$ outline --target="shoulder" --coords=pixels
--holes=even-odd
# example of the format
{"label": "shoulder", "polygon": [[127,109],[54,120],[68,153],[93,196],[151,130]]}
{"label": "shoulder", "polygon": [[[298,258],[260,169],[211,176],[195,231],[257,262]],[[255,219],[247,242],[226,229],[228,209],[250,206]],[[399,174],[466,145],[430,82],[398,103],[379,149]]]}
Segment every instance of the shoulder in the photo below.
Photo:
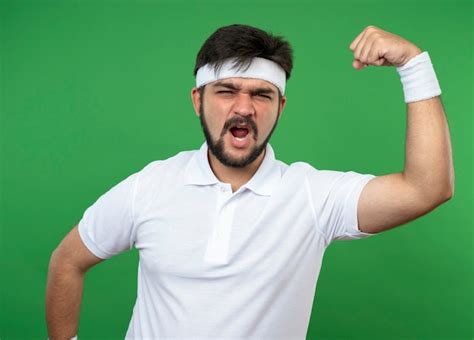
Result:
{"label": "shoulder", "polygon": [[154,201],[168,192],[173,188],[179,186],[181,182],[182,173],[193,156],[198,150],[186,150],[164,159],[151,161],[134,174],[136,178],[134,191],[137,210],[145,206],[150,202]]}
{"label": "shoulder", "polygon": [[154,160],[145,165],[140,171],[141,175],[152,175],[158,172],[165,170],[169,170],[172,168],[179,168],[187,163],[198,150],[185,150],[187,151],[182,151],[166,159]]}
{"label": "shoulder", "polygon": [[302,187],[306,185],[305,183],[308,170],[309,171],[316,171],[314,167],[309,164],[305,162],[300,161],[288,164],[278,160],[277,159],[276,163],[279,168],[281,176],[282,183],[285,187],[290,186],[293,190],[298,187]]}
{"label": "shoulder", "polygon": [[285,164],[281,167],[283,176],[288,177],[293,177],[297,178],[302,179],[302,180],[306,178],[308,172],[317,172],[318,170],[314,168],[311,164],[301,161],[297,161],[299,162],[295,162],[288,165],[284,163],[281,164]]}
{"label": "shoulder", "polygon": [[144,166],[136,173],[138,178],[139,186],[143,188],[154,186],[160,183],[168,183],[170,184],[176,180],[193,156],[198,150],[185,150],[187,151],[182,151],[168,158],[159,160],[153,160]]}
{"label": "shoulder", "polygon": [[321,189],[325,188],[329,188],[340,183],[356,181],[364,177],[374,177],[370,174],[362,174],[351,170],[343,171],[339,170],[319,169],[306,162],[298,161],[300,162],[295,162],[289,165],[286,170],[288,176],[297,177],[306,182],[306,184],[312,187],[316,186]]}

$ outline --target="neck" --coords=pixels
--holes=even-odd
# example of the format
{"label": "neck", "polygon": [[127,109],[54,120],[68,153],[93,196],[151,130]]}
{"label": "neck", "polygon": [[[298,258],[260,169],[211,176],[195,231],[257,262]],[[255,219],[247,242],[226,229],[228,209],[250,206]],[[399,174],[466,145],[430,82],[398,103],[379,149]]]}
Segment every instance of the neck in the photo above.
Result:
{"label": "neck", "polygon": [[263,160],[265,156],[266,150],[261,153],[261,155],[250,164],[244,167],[240,168],[229,167],[224,165],[208,150],[208,159],[212,170],[217,178],[222,182],[231,184],[232,190],[234,192],[238,190],[241,186],[249,181],[257,171]]}

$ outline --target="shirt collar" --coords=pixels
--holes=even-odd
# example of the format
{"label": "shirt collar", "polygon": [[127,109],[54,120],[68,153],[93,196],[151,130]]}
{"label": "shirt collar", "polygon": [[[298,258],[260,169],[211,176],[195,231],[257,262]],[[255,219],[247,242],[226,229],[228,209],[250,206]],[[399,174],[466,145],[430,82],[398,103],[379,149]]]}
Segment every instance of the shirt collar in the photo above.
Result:
{"label": "shirt collar", "polygon": [[[243,186],[260,195],[270,196],[281,177],[281,173],[280,168],[275,158],[274,150],[268,142],[265,151],[265,155],[263,160],[253,177],[245,184]],[[189,161],[184,171],[184,185],[212,185],[217,183],[221,183],[212,170],[208,160],[208,146],[206,140],[199,149],[195,152]]]}

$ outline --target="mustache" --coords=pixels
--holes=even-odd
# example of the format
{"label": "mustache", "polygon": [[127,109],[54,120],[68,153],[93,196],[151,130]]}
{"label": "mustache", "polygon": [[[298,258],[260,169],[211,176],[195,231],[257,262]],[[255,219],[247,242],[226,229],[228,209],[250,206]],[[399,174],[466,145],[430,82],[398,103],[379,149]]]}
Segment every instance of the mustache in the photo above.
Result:
{"label": "mustache", "polygon": [[228,120],[224,125],[222,135],[223,135],[228,131],[231,126],[240,125],[246,125],[249,130],[249,132],[253,131],[256,136],[257,132],[257,127],[255,122],[250,118],[246,116],[244,117],[234,117]]}

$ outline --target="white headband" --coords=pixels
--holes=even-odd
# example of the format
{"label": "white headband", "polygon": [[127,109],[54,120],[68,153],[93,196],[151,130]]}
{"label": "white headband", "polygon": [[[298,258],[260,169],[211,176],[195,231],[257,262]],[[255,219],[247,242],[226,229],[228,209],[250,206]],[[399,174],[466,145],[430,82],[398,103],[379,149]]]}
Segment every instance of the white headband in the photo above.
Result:
{"label": "white headband", "polygon": [[199,87],[215,81],[226,78],[237,77],[261,79],[269,82],[276,86],[280,91],[282,95],[284,94],[286,79],[286,73],[278,64],[270,60],[258,57],[255,57],[248,68],[244,71],[235,69],[235,59],[227,59],[222,65],[218,72],[215,72],[214,68],[208,63],[198,69],[196,76],[196,86]]}

